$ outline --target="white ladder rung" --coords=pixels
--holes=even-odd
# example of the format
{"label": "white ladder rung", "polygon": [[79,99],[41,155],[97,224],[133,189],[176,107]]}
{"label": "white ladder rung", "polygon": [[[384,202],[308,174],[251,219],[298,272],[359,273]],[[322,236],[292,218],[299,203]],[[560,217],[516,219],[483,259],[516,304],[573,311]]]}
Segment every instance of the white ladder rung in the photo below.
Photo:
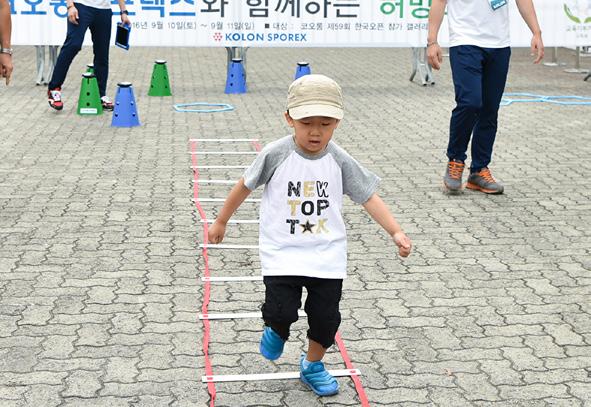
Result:
{"label": "white ladder rung", "polygon": [[[237,219],[235,220],[231,219],[226,223],[231,224],[258,224],[260,220],[241,220]],[[215,222],[215,219],[206,219],[208,220],[201,219],[200,222],[202,223],[206,223],[211,224]]]}
{"label": "white ladder rung", "polygon": [[[225,202],[226,198],[200,198],[196,201],[201,202]],[[262,199],[254,198],[248,198],[243,201],[244,202],[252,202],[250,203],[256,202],[260,202],[261,200]],[[194,202],[197,200],[193,199],[191,200]]]}
{"label": "white ladder rung", "polygon": [[[209,320],[230,319],[243,319],[258,318],[262,318],[262,312],[252,312],[250,313],[236,313],[202,314],[198,314],[200,320]],[[298,310],[298,317],[307,317],[306,313],[302,310]]]}
{"label": "white ladder rung", "polygon": [[207,282],[218,282],[239,281],[262,281],[264,277],[260,276],[248,276],[234,277],[230,276],[226,277],[213,277],[209,276],[211,277],[201,277],[201,280]]}
{"label": "white ladder rung", "polygon": [[192,169],[245,169],[249,167],[248,165],[199,165],[195,166],[191,166]]}
{"label": "white ladder rung", "polygon": [[234,139],[212,138],[207,139],[209,138],[201,139],[196,138],[188,140],[191,142],[220,142],[224,143],[225,142],[229,143],[238,142],[257,142],[260,140],[258,139],[238,138]]}
{"label": "white ladder rung", "polygon": [[[215,382],[247,381],[279,380],[292,379],[297,379],[301,376],[299,371],[297,372],[284,372],[261,374],[228,375],[220,375],[202,376],[202,383]],[[331,375],[335,377],[360,376],[361,374],[360,370],[356,369],[339,369],[335,370],[327,370]]]}
{"label": "white ladder rung", "polygon": [[255,155],[260,154],[256,151],[195,151],[193,152],[189,152],[189,154],[194,155]]}
{"label": "white ladder rung", "polygon": [[260,247],[257,245],[243,245],[223,244],[200,244],[199,246],[200,248],[215,249],[257,249]]}
{"label": "white ladder rung", "polygon": [[225,180],[207,179],[196,179],[198,180],[193,180],[193,183],[206,184],[225,184],[229,185],[231,184],[235,184],[238,182],[235,180]]}

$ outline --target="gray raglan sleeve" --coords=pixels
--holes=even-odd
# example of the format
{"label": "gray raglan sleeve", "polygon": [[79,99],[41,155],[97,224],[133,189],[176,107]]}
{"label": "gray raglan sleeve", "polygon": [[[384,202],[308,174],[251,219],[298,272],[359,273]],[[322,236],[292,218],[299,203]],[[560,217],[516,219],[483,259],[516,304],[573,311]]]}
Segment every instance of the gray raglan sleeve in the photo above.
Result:
{"label": "gray raglan sleeve", "polygon": [[266,184],[271,178],[277,168],[285,159],[291,151],[289,145],[289,141],[284,138],[268,144],[264,147],[257,157],[245,171],[243,177],[245,186],[251,191],[262,185]]}
{"label": "gray raglan sleeve", "polygon": [[362,204],[366,202],[377,190],[380,179],[377,175],[363,167],[361,164],[352,157],[343,149],[334,145],[333,153],[341,168],[343,188],[343,193],[351,198],[355,203]]}

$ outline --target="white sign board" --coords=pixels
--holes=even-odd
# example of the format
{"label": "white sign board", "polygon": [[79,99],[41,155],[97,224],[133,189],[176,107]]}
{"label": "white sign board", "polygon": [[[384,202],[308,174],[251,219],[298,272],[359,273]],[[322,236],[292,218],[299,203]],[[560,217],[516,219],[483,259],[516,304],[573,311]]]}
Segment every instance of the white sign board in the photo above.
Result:
{"label": "white sign board", "polygon": [[[198,47],[221,46],[277,47],[396,47],[426,46],[427,22],[430,0],[126,0],[132,24],[130,46],[193,46]],[[66,0],[11,0],[13,32],[13,45],[62,45],[66,34]],[[591,46],[591,0],[536,0],[535,3],[546,46]],[[514,1],[510,0],[512,44],[516,46],[529,46],[531,34],[520,16]],[[443,21],[440,43],[445,44],[447,40],[447,21]],[[113,4],[113,23],[119,21],[118,9],[116,0]],[[488,6],[487,0],[473,0],[483,2],[483,6]]]}

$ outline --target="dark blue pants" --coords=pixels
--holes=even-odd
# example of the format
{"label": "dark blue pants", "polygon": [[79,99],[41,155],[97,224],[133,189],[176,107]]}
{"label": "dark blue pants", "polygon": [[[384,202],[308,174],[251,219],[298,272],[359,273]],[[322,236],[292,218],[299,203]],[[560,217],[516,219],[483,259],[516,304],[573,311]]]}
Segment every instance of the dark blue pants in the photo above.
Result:
{"label": "dark blue pants", "polygon": [[450,48],[450,61],[455,91],[456,106],[452,113],[450,124],[450,134],[447,155],[450,160],[455,159],[465,161],[467,157],[466,152],[472,135],[471,150],[472,162],[470,168],[472,172],[476,172],[490,164],[497,128],[497,121],[499,105],[504,91],[508,70],[511,51],[510,47],[502,48],[485,48],[463,45]]}
{"label": "dark blue pants", "polygon": [[90,29],[93,46],[94,60],[93,59],[95,73],[98,84],[100,96],[105,96],[108,77],[109,47],[112,24],[112,11],[109,9],[100,9],[86,6],[78,3],[74,3],[79,15],[78,26],[67,21],[67,35],[56,62],[52,77],[48,87],[52,89],[62,86],[72,61],[80,50],[82,46],[85,34],[88,28]]}

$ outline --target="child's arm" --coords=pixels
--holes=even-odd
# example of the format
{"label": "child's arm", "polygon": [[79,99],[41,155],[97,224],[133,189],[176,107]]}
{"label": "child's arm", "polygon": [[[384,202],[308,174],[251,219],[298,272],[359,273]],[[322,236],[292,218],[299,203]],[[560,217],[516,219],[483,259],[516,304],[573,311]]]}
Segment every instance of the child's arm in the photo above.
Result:
{"label": "child's arm", "polygon": [[244,185],[244,180],[242,177],[232,189],[228,195],[222,208],[215,221],[208,231],[208,242],[216,244],[222,242],[225,234],[226,225],[228,221],[233,214],[248,196],[252,192]]}
{"label": "child's arm", "polygon": [[380,224],[385,231],[392,236],[394,243],[399,247],[399,256],[406,257],[411,253],[412,241],[405,235],[400,226],[383,201],[375,192],[363,205],[366,210],[378,224]]}

